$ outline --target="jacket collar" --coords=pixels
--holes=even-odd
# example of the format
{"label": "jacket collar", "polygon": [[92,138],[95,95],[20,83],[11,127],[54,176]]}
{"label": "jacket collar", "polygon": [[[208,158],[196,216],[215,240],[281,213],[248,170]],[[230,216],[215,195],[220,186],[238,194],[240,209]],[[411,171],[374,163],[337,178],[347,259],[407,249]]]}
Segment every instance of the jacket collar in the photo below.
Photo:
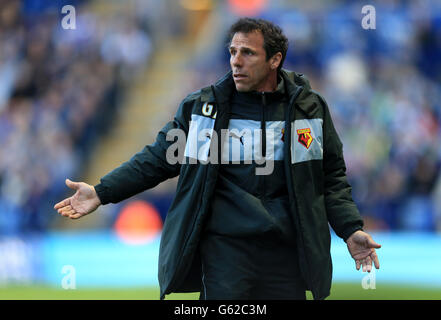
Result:
{"label": "jacket collar", "polygon": [[202,103],[208,102],[209,103],[218,102],[216,103],[222,104],[228,102],[233,91],[234,87],[234,81],[232,75],[232,71],[230,71],[226,74],[213,85],[209,87],[203,88],[201,91],[201,97]]}
{"label": "jacket collar", "polygon": [[[285,86],[285,90],[288,96],[290,102],[300,89],[301,91],[296,100],[296,106],[308,115],[312,115],[316,108],[315,104],[311,105],[304,100],[311,92],[311,88],[308,79],[302,74],[301,74],[283,69],[280,72],[280,76],[283,78]],[[218,103],[220,108],[229,101],[234,89],[234,81],[232,75],[232,71],[229,71],[212,86],[203,88],[201,91],[201,99],[202,103]]]}

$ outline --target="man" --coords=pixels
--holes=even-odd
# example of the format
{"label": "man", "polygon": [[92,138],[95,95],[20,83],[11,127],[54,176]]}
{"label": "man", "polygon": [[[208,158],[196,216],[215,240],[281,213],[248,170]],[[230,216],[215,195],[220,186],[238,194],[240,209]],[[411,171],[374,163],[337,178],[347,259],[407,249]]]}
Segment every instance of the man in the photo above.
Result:
{"label": "man", "polygon": [[[85,183],[66,180],[66,184],[77,193],[54,206],[61,215],[76,219],[93,211],[102,204],[119,202],[154,186],[167,179],[179,175],[176,195],[167,215],[162,234],[159,257],[159,280],[162,298],[172,292],[201,291],[201,299],[305,299],[305,290],[310,290],[316,300],[329,296],[332,274],[329,223],[339,237],[345,240],[358,269],[371,272],[372,262],[379,269],[379,264],[375,249],[381,247],[362,229],[363,222],[351,196],[351,188],[347,181],[341,143],[333,125],[326,102],[320,95],[312,90],[305,76],[282,69],[289,42],[280,28],[265,20],[242,18],[231,27],[230,55],[231,71],[214,85],[192,93],[183,100],[174,119],[159,132],[155,143],[147,146],[130,160],[108,174],[94,187]],[[179,149],[176,139],[170,138],[171,133],[181,130],[187,138],[184,154],[178,162],[169,160]]]}

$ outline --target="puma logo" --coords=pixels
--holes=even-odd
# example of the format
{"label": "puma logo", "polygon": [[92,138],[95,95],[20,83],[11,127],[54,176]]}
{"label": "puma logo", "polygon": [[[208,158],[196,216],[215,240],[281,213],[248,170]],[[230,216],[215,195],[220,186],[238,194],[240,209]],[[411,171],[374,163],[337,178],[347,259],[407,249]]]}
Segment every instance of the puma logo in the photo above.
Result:
{"label": "puma logo", "polygon": [[244,145],[243,138],[244,136],[242,135],[240,136],[233,132],[229,132],[229,136],[233,137],[234,138],[239,139],[239,141],[240,141],[242,145]]}

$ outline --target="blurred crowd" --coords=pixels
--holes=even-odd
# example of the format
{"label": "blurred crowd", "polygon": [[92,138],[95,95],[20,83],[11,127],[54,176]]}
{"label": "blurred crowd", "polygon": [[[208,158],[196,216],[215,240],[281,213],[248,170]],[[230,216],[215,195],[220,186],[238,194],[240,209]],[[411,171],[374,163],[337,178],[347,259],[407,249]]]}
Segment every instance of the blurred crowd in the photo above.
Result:
{"label": "blurred crowd", "polygon": [[152,42],[147,25],[129,14],[116,16],[109,19],[101,19],[90,10],[84,10],[85,1],[68,1],[75,9],[75,29],[63,29],[61,23],[63,16],[61,12],[62,1],[37,1],[1,0],[0,5],[0,234],[21,233],[29,231],[45,231],[56,213],[51,207],[65,196],[64,178],[79,176],[98,137],[106,132],[118,112],[118,106],[125,89],[137,72],[146,66],[152,50]]}

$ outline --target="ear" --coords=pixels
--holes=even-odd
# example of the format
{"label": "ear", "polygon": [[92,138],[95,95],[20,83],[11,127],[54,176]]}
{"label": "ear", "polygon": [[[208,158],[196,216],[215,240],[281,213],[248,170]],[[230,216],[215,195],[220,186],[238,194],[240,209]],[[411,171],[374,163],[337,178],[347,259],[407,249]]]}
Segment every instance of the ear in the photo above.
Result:
{"label": "ear", "polygon": [[281,62],[282,58],[282,54],[281,52],[277,52],[277,53],[273,55],[270,59],[270,68],[274,70],[278,68]]}

